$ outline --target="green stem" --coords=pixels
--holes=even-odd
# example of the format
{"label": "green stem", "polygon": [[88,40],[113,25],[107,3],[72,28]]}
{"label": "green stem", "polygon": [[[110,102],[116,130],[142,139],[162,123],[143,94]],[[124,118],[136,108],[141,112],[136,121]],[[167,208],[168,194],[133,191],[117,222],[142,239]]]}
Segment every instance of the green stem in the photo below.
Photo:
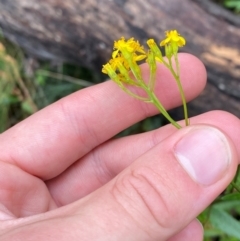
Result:
{"label": "green stem", "polygon": [[148,61],[147,61],[149,66],[150,74],[148,84],[149,88],[153,93],[154,91],[156,79],[156,72],[157,68],[155,56],[153,52],[149,52]]}
{"label": "green stem", "polygon": [[[135,78],[138,82],[138,85],[144,89],[147,93],[149,98],[150,99],[146,101],[149,102],[150,102],[155,105],[160,112],[161,113],[167,118],[170,123],[178,129],[182,128],[181,127],[177,122],[173,120],[159,101],[155,94],[154,95],[153,89],[152,89],[154,85],[150,84],[150,86],[147,86],[143,79],[142,80],[141,71],[138,65],[131,60],[128,61],[130,68]],[[150,82],[154,84],[155,73],[154,72],[152,68],[150,75]],[[140,99],[141,97],[135,95],[134,93],[129,94]]]}
{"label": "green stem", "polygon": [[178,54],[174,54],[174,58],[176,65],[176,75],[179,76],[180,76],[180,69],[178,60],[177,55]]}
{"label": "green stem", "polygon": [[150,100],[141,96],[136,95],[136,94],[129,90],[123,85],[119,85],[121,89],[131,96],[139,100],[145,101],[146,102]]}
{"label": "green stem", "polygon": [[[184,93],[180,79],[179,73],[175,73],[174,69],[173,68],[171,59],[169,59],[169,65],[164,65],[167,67],[168,67],[171,73],[175,79],[179,90],[183,105],[184,115],[185,121],[185,125],[188,126],[189,124],[188,113],[186,101]],[[175,58],[177,72],[179,72],[179,63],[177,58],[176,56],[176,60]]]}
{"label": "green stem", "polygon": [[[142,78],[141,77],[138,81],[141,87],[145,90],[149,97],[149,102],[155,105],[158,110],[159,110],[162,115],[164,115],[167,120],[174,126],[178,129],[182,128],[176,121],[171,118],[173,117],[171,117],[163,106],[158,99],[154,93],[152,87],[154,86],[150,85],[151,86],[147,85],[146,84]],[[155,78],[155,72],[152,68],[150,71],[150,81],[151,83],[155,81],[153,78]],[[132,71],[134,72],[133,69]]]}
{"label": "green stem", "polygon": [[154,91],[155,84],[156,78],[156,71],[150,67],[151,71],[150,69],[150,73],[149,86],[151,91]]}
{"label": "green stem", "polygon": [[181,126],[175,121],[174,121],[171,117],[167,112],[163,106],[159,101],[155,94],[152,91],[147,88],[148,89],[145,89],[152,102],[157,108],[165,117],[170,123],[178,129],[181,129]]}

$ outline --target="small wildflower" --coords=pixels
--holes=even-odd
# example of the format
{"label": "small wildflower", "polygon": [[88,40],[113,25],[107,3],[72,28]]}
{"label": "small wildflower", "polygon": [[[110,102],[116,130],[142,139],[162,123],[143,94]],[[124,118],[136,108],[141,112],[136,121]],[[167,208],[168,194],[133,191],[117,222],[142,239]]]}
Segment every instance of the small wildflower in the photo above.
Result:
{"label": "small wildflower", "polygon": [[[108,63],[103,66],[102,72],[109,75],[109,76],[114,82],[118,84],[121,89],[133,97],[146,102],[154,104],[163,115],[178,129],[182,127],[177,122],[173,120],[156,96],[154,92],[157,69],[156,61],[158,61],[170,70],[177,83],[182,99],[184,110],[185,122],[188,126],[188,117],[185,98],[181,84],[178,59],[177,55],[178,47],[182,47],[187,42],[176,30],[166,31],[166,38],[161,42],[160,46],[165,46],[165,52],[167,59],[163,57],[160,49],[153,39],[149,39],[147,43],[149,50],[145,51],[144,47],[139,44],[140,43],[132,38],[127,40],[123,37],[114,42],[112,57]],[[138,62],[144,60],[145,58],[149,68],[150,73],[148,82],[144,79]],[[134,89],[129,89],[128,85],[143,89],[147,96],[142,96],[134,92]],[[171,57],[174,55],[176,70],[173,67]]]}
{"label": "small wildflower", "polygon": [[119,51],[123,52],[126,51],[130,53],[143,53],[141,54],[145,55],[145,52],[143,46],[140,45],[139,42],[134,40],[134,38],[130,38],[127,42],[123,36],[120,40],[114,42],[114,48],[115,50],[113,52],[112,57],[115,58],[119,52]]}
{"label": "small wildflower", "polygon": [[114,70],[116,71],[118,68],[119,64],[122,64],[129,72],[130,70],[130,68],[128,63],[124,57],[120,54],[118,54],[118,56],[114,58],[112,58],[109,62]]}
{"label": "small wildflower", "polygon": [[108,64],[103,65],[102,72],[109,75],[110,78],[117,83],[121,82],[120,81],[119,77],[115,71],[110,63],[106,63]]}
{"label": "small wildflower", "polygon": [[160,42],[160,46],[164,46],[168,44],[175,43],[176,43],[178,47],[182,47],[186,44],[186,40],[176,31],[178,30],[173,30],[169,31],[166,31],[166,38],[162,41]]}
{"label": "small wildflower", "polygon": [[148,45],[151,50],[154,54],[155,55],[155,59],[160,62],[162,62],[163,59],[162,54],[159,48],[153,39],[149,39],[147,42]]}

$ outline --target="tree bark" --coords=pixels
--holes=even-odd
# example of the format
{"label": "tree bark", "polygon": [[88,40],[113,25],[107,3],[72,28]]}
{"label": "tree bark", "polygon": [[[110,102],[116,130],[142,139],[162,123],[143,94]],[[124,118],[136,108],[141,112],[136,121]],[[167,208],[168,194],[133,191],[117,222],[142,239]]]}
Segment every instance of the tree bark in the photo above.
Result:
{"label": "tree bark", "polygon": [[[40,58],[62,61],[74,62],[100,72],[101,66],[109,59],[113,41],[123,36],[127,37],[134,37],[142,43],[151,37],[158,41],[164,37],[163,32],[168,29],[178,29],[188,42],[184,50],[197,56],[204,62],[207,68],[209,81],[203,94],[189,105],[191,115],[202,113],[214,109],[226,110],[240,117],[240,106],[239,102],[240,94],[240,17],[236,16],[216,5],[209,0],[186,0],[182,1],[174,0],[141,0],[137,1],[121,0],[70,0],[66,1],[52,0],[17,0],[13,1],[7,0],[0,0],[0,25],[5,36],[22,47],[29,53]],[[175,115],[178,116],[178,110]]]}

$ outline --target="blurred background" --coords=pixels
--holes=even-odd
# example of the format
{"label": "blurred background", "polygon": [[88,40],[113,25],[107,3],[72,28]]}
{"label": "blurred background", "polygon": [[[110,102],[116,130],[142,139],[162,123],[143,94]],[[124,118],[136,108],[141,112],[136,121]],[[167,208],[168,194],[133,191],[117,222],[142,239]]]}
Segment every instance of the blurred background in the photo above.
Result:
{"label": "blurred background", "polygon": [[[187,40],[187,46],[182,50],[198,56],[205,63],[208,73],[208,83],[206,88],[200,96],[189,104],[190,117],[215,109],[227,110],[240,118],[240,0],[186,0],[182,1],[172,0],[155,0],[145,1],[111,0],[89,1],[73,0],[64,1],[50,0],[39,1],[35,0],[0,0],[0,133],[48,105],[73,92],[101,82],[107,78],[101,72],[101,66],[110,58],[113,41],[123,36],[127,37],[134,37],[143,43],[150,37],[155,38],[157,42],[164,37],[164,31],[170,29],[177,29]],[[201,221],[205,223],[205,240],[226,241],[240,240],[240,228],[239,221],[240,207],[239,196],[234,195],[225,207],[221,206],[210,215],[208,210],[200,216]],[[166,123],[165,119],[158,115],[139,122],[118,135],[125,135],[134,134],[158,128]],[[171,111],[171,115],[178,120],[183,118],[182,109],[177,108]]]}

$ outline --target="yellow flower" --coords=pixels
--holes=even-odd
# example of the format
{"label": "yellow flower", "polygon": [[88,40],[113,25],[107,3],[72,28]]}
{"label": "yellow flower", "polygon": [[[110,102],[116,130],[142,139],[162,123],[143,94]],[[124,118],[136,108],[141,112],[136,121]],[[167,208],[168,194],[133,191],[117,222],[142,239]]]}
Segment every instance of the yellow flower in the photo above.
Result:
{"label": "yellow flower", "polygon": [[148,45],[151,50],[154,54],[155,55],[155,59],[160,62],[162,62],[163,56],[162,58],[162,54],[159,48],[153,39],[149,39],[147,42]]}
{"label": "yellow flower", "polygon": [[[127,42],[123,36],[120,40],[114,42],[114,50],[112,54],[112,57],[115,58],[118,54],[120,52],[127,52],[132,54],[136,53],[140,53],[143,55],[138,55],[139,59],[143,60],[146,56],[145,50],[144,50],[143,46],[140,45],[139,42],[134,40],[134,38],[130,38]],[[135,59],[137,62],[136,56]]]}
{"label": "yellow flower", "polygon": [[102,72],[106,74],[107,74],[111,71],[115,71],[108,62],[107,64],[103,65]]}
{"label": "yellow flower", "polygon": [[110,63],[106,63],[108,64],[103,65],[102,72],[106,74],[108,74],[108,75],[111,79],[117,83],[120,83],[121,82],[119,76],[120,75],[116,73],[115,69],[113,69],[112,65]]}
{"label": "yellow flower", "polygon": [[118,74],[122,71],[121,70],[125,69],[125,73],[129,72],[130,70],[129,64],[128,63],[121,54],[117,54],[119,55],[115,58],[111,59],[110,60],[106,65],[103,65],[103,67],[102,72],[109,75],[110,72],[112,76],[114,71],[119,77],[120,75]]}
{"label": "yellow flower", "polygon": [[121,85],[121,83],[135,84],[134,83],[134,81],[130,78],[129,71],[130,69],[123,57],[119,56],[115,58],[110,60],[107,64],[103,65],[102,72],[109,75],[110,78],[118,84]]}
{"label": "yellow flower", "polygon": [[118,70],[119,66],[119,65],[123,65],[127,70],[130,70],[130,67],[128,63],[124,57],[119,53],[115,58],[110,59],[109,63],[114,71]]}
{"label": "yellow flower", "polygon": [[163,46],[174,43],[175,45],[176,43],[178,47],[181,47],[185,45],[186,44],[186,40],[176,31],[178,30],[172,30],[170,31],[166,31],[166,37],[162,42],[161,40],[160,46]]}

